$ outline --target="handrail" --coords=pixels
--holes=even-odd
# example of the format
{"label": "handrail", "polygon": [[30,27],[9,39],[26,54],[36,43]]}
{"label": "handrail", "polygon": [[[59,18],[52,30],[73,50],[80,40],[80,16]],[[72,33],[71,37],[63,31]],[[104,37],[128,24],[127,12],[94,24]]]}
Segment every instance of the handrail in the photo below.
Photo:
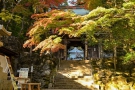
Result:
{"label": "handrail", "polygon": [[15,76],[14,76],[11,64],[9,59],[5,54],[5,58],[7,65],[7,67],[9,70],[11,80],[14,90],[18,90],[18,87],[15,80]]}

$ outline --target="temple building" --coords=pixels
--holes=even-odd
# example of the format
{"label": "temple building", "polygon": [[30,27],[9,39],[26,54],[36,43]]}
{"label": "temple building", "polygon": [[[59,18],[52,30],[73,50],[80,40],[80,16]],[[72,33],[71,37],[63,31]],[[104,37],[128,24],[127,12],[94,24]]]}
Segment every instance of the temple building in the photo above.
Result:
{"label": "temple building", "polygon": [[[100,43],[97,44],[93,46],[89,46],[87,41],[86,40],[82,40],[79,38],[71,38],[65,37],[63,41],[63,42],[66,46],[66,49],[64,49],[63,55],[60,56],[63,56],[65,60],[75,60],[92,59],[90,58],[98,59],[102,57],[103,56],[102,53],[102,47]],[[77,5],[77,0],[66,0],[68,1],[64,3],[59,6],[58,8],[67,11],[65,10],[70,10],[74,12],[75,14],[79,15],[83,16],[81,15],[85,15],[89,13],[91,11],[84,9],[81,5]]]}
{"label": "temple building", "polygon": [[66,45],[66,48],[65,48],[62,56],[64,56],[64,59],[67,60],[82,60],[86,59],[84,60],[90,59],[94,58],[92,59],[98,59],[103,57],[102,52],[102,47],[100,43],[95,44],[97,45],[91,45],[93,46],[88,45],[88,43],[85,39],[85,41],[80,40],[82,39],[76,38],[72,38],[68,39],[70,38],[66,38],[63,40],[65,45]]}

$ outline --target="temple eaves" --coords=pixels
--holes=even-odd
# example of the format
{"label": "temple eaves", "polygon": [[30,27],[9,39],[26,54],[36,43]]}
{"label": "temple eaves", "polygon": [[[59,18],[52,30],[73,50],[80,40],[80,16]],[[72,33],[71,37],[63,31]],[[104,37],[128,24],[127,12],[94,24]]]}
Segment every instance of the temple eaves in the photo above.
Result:
{"label": "temple eaves", "polygon": [[8,31],[7,31],[2,24],[1,26],[0,24],[0,36],[9,36],[13,33]]}
{"label": "temple eaves", "polygon": [[[1,26],[0,24],[0,36],[10,36],[11,34],[11,32],[7,31],[2,24]],[[0,41],[0,47],[4,46],[3,45],[3,42]]]}

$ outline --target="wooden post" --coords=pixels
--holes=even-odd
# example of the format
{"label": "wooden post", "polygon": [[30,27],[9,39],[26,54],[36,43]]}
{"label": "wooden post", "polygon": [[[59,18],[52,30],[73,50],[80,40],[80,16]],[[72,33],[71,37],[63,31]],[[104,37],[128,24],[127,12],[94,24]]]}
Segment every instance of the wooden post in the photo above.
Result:
{"label": "wooden post", "polygon": [[87,60],[88,56],[88,52],[87,49],[88,51],[88,47],[87,43],[88,43],[86,39],[85,41],[85,55],[84,59]]}
{"label": "wooden post", "polygon": [[30,48],[30,53],[31,65],[31,71],[30,75],[31,81],[32,83],[32,77],[33,67],[32,54],[32,45]]}
{"label": "wooden post", "polygon": [[64,59],[67,60],[67,38],[66,40],[65,38],[64,43],[66,47],[64,50]]}
{"label": "wooden post", "polygon": [[103,58],[103,53],[102,42],[100,41],[98,45],[99,58]]}
{"label": "wooden post", "polygon": [[117,53],[116,46],[113,48],[114,52],[114,58],[113,56],[114,64],[114,68],[116,71],[116,61]]}

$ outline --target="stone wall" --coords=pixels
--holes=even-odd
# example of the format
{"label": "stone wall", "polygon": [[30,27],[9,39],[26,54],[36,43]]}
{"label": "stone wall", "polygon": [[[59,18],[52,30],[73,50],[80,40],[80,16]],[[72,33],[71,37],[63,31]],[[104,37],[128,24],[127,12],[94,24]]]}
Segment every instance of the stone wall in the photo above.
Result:
{"label": "stone wall", "polygon": [[0,36],[0,41],[4,42],[3,43],[3,46],[15,52],[19,53],[21,47],[22,47],[20,42],[18,38],[13,36],[2,36],[1,38]]}
{"label": "stone wall", "polygon": [[[50,59],[49,56],[39,56],[39,54],[37,53],[32,53],[31,58],[29,52],[24,52],[22,56],[21,54],[22,57],[20,59],[18,69],[21,68],[29,68],[30,70],[29,74],[29,78],[31,78],[31,82],[37,82],[41,83],[41,87],[43,88],[47,88],[49,83],[52,82],[52,78],[55,72],[55,69],[56,65],[53,61],[53,60]],[[31,66],[33,66],[33,72],[31,72]]]}
{"label": "stone wall", "polygon": [[[39,56],[39,53],[38,52],[34,52],[30,53],[30,49],[26,48],[25,50],[22,46],[23,46],[23,41],[21,41],[16,37],[11,36],[7,37],[2,37],[1,36],[0,41],[3,41],[4,45],[4,47],[5,47],[19,54],[17,55],[19,56],[12,58],[14,60],[11,60],[11,61],[15,76],[19,76],[19,73],[16,71],[19,70],[21,68],[29,68],[29,72],[28,76],[31,80],[31,82],[37,82],[41,83],[41,87],[43,88],[47,88],[49,83],[52,82],[52,78],[55,73],[55,70],[57,59],[52,59],[52,57],[48,55],[49,56]],[[33,72],[31,72],[31,66],[33,66]]]}

